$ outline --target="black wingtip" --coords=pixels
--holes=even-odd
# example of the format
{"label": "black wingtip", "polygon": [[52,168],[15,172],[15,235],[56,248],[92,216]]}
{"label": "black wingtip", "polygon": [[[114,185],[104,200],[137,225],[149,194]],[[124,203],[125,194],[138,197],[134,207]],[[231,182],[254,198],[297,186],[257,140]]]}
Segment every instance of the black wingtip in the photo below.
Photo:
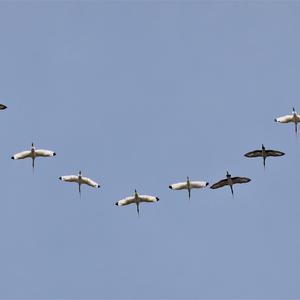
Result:
{"label": "black wingtip", "polygon": [[158,202],[160,200],[157,196],[156,199]]}
{"label": "black wingtip", "polygon": [[59,177],[59,180],[62,180],[62,177]]}
{"label": "black wingtip", "polygon": [[14,160],[14,156],[13,156],[10,158]]}
{"label": "black wingtip", "polygon": [[99,188],[100,188],[100,185],[96,186]]}
{"label": "black wingtip", "polygon": [[56,153],[54,151],[53,156],[56,156]]}
{"label": "black wingtip", "polygon": [[118,202],[116,202],[115,205],[118,206],[119,206]]}
{"label": "black wingtip", "polygon": [[169,188],[172,189],[172,186],[170,184]]}
{"label": "black wingtip", "polygon": [[209,182],[206,182],[206,186],[210,185],[209,184]]}
{"label": "black wingtip", "polygon": [[277,122],[277,119],[275,117],[274,121]]}

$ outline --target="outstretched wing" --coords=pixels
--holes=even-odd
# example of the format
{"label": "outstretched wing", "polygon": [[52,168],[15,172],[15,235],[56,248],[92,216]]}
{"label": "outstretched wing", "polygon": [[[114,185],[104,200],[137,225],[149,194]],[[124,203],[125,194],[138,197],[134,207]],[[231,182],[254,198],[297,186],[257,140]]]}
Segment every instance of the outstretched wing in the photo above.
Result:
{"label": "outstretched wing", "polygon": [[140,202],[155,202],[159,201],[159,198],[154,196],[144,195],[139,195],[139,198]]}
{"label": "outstretched wing", "polygon": [[274,150],[266,150],[266,152],[267,156],[271,156],[276,157],[285,155],[286,154],[280,151]]}
{"label": "outstretched wing", "polygon": [[246,157],[252,158],[257,157],[261,157],[262,155],[262,150],[257,150],[249,152],[244,155]]}
{"label": "outstretched wing", "polygon": [[74,182],[78,183],[79,179],[78,181],[78,176],[73,175],[69,175],[67,176],[63,176],[59,177],[60,180],[68,182]]}
{"label": "outstretched wing", "polygon": [[205,181],[191,181],[190,183],[190,187],[192,188],[196,188],[196,189],[200,188],[204,188],[204,187],[208,186],[209,183]]}
{"label": "outstretched wing", "polygon": [[170,189],[177,190],[187,189],[187,182],[179,182],[181,183],[176,183],[169,186]]}
{"label": "outstretched wing", "polygon": [[129,197],[127,197],[116,202],[115,204],[118,206],[122,206],[131,204],[135,203],[135,197],[133,196]]}
{"label": "outstretched wing", "polygon": [[231,177],[233,184],[238,184],[247,183],[251,181],[251,180],[250,178],[242,177],[233,177],[232,179]]}
{"label": "outstretched wing", "polygon": [[31,157],[31,151],[24,151],[19,153],[18,153],[11,157],[11,158],[15,160],[29,158],[27,157]]}
{"label": "outstretched wing", "polygon": [[86,184],[92,187],[99,188],[100,188],[100,185],[96,182],[92,180],[91,179],[86,177],[82,177],[82,183]]}
{"label": "outstretched wing", "polygon": [[228,181],[229,180],[226,179],[222,180],[214,184],[209,188],[213,189],[217,189],[225,186],[228,185]]}
{"label": "outstretched wing", "polygon": [[35,153],[37,157],[51,157],[56,155],[56,153],[52,151],[48,150],[41,149],[37,149],[36,151],[35,149]]}
{"label": "outstretched wing", "polygon": [[8,107],[2,104],[0,104],[0,110],[3,110],[7,108]]}
{"label": "outstretched wing", "polygon": [[293,115],[284,115],[286,116],[279,117],[275,119],[276,122],[283,123],[288,123],[293,121]]}

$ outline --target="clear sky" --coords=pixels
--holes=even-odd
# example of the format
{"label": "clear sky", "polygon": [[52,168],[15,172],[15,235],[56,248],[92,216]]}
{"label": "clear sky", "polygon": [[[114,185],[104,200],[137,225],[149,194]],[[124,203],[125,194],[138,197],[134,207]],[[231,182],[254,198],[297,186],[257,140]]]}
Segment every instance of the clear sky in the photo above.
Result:
{"label": "clear sky", "polygon": [[[0,113],[1,138],[0,153],[1,174],[0,227],[0,298],[106,298],[142,299],[150,298],[300,298],[300,246],[299,231],[300,227],[299,164],[300,136],[296,137],[292,125],[275,124],[274,118],[291,112],[293,106],[300,111],[300,3],[296,1],[192,1],[64,2],[54,1],[1,2],[0,9],[0,101],[9,107]],[[234,176],[246,176],[252,179],[251,183],[235,187],[235,199],[231,198],[229,187],[218,190],[193,190],[190,202],[186,191],[169,191],[168,185],[188,177],[213,183],[224,177],[227,169]],[[57,151],[57,157],[37,160],[35,175],[31,174],[31,160],[13,161],[9,158],[15,153],[29,148],[32,141],[39,147]],[[141,214],[138,219],[135,206],[119,207],[114,205],[117,200],[133,194],[135,188],[139,192],[160,197],[161,202],[141,205]],[[77,186],[59,181],[61,175],[77,174],[79,169],[102,185],[99,190],[84,186],[80,200]],[[262,142],[267,147],[287,152],[285,157],[267,160],[267,169],[263,170],[262,161],[243,157],[244,153],[261,147]]]}

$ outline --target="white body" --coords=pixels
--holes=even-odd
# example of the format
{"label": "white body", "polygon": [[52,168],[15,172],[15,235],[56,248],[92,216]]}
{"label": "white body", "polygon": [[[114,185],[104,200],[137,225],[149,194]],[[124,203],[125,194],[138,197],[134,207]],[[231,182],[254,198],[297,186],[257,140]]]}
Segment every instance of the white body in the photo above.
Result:
{"label": "white body", "polygon": [[11,157],[14,160],[16,160],[30,158],[32,159],[32,166],[34,170],[34,163],[36,158],[39,157],[52,157],[56,155],[56,154],[54,151],[41,149],[36,149],[33,143],[32,144],[31,150],[24,151],[17,153]]}
{"label": "white body", "polygon": [[169,189],[177,190],[188,189],[188,186],[189,186],[190,189],[198,189],[207,187],[209,183],[205,181],[190,181],[190,184],[188,185],[188,182],[183,182],[175,183],[169,186],[171,188]]}
{"label": "white body", "polygon": [[198,189],[207,187],[209,184],[208,182],[204,181],[190,181],[189,177],[187,177],[187,181],[185,182],[183,182],[175,183],[169,186],[170,189],[175,190],[181,190],[185,189],[188,190],[189,197],[190,199],[191,194],[191,190],[194,189]]}
{"label": "white body", "polygon": [[118,206],[123,206],[132,204],[136,204],[138,215],[139,213],[139,204],[143,202],[150,203],[158,202],[159,200],[159,198],[154,196],[146,195],[142,195],[138,194],[135,190],[135,192],[134,196],[127,197],[116,202],[115,204]]}
{"label": "white body", "polygon": [[91,179],[87,177],[85,177],[81,175],[81,171],[80,170],[78,175],[68,175],[59,177],[60,180],[67,182],[73,182],[78,184],[79,186],[79,192],[81,195],[81,185],[83,184],[88,185],[95,188],[100,188],[100,184],[99,184]]}
{"label": "white body", "polygon": [[298,129],[297,128],[299,122],[300,124],[300,115],[298,114],[297,113],[293,107],[292,115],[287,115],[276,118],[275,117],[275,122],[282,123],[294,123],[295,125],[295,133],[297,134]]}

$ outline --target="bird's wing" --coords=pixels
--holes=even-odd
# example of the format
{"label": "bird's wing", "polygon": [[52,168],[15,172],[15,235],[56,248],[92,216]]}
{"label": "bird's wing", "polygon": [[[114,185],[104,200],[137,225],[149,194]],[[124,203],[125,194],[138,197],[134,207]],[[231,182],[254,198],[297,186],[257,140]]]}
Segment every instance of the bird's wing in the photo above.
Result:
{"label": "bird's wing", "polygon": [[0,110],[3,110],[7,108],[8,107],[2,104],[0,104]]}
{"label": "bird's wing", "polygon": [[59,177],[60,180],[68,182],[74,182],[78,183],[78,176],[72,175],[67,175],[69,176],[65,176]]}
{"label": "bird's wing", "polygon": [[208,182],[204,181],[191,181],[190,183],[190,187],[193,188],[203,188],[207,186],[208,184]]}
{"label": "bird's wing", "polygon": [[122,206],[131,204],[135,203],[135,197],[133,196],[129,197],[127,197],[116,202],[117,207],[118,206]]}
{"label": "bird's wing", "polygon": [[251,181],[251,180],[250,178],[242,177],[233,177],[232,179],[231,177],[233,184],[238,184],[247,183]]}
{"label": "bird's wing", "polygon": [[177,190],[187,189],[187,182],[179,182],[181,183],[176,183],[169,186],[170,189]]}
{"label": "bird's wing", "polygon": [[261,157],[262,155],[262,150],[254,150],[256,151],[252,151],[245,154],[245,156],[250,158],[257,157]]}
{"label": "bird's wing", "polygon": [[214,184],[209,188],[213,189],[217,189],[225,186],[228,185],[228,181],[229,180],[226,179],[222,180]]}
{"label": "bird's wing", "polygon": [[94,181],[89,178],[85,177],[82,177],[82,183],[83,183],[96,188],[98,188],[101,186],[96,182]]}
{"label": "bird's wing", "polygon": [[35,150],[35,152],[36,156],[41,157],[51,157],[56,155],[56,153],[52,151],[48,150],[40,149],[39,149]]}
{"label": "bird's wing", "polygon": [[293,115],[284,115],[286,116],[279,117],[275,119],[276,122],[283,123],[288,123],[293,121]]}
{"label": "bird's wing", "polygon": [[266,150],[267,157],[268,156],[275,156],[273,157],[282,156],[286,154],[280,151],[274,150]]}
{"label": "bird's wing", "polygon": [[142,202],[155,202],[159,201],[159,198],[154,196],[144,195],[140,195],[138,196],[141,203]]}
{"label": "bird's wing", "polygon": [[24,151],[19,153],[18,153],[13,156],[12,155],[12,159],[16,160],[19,159],[24,159],[30,157],[31,157],[31,151]]}

